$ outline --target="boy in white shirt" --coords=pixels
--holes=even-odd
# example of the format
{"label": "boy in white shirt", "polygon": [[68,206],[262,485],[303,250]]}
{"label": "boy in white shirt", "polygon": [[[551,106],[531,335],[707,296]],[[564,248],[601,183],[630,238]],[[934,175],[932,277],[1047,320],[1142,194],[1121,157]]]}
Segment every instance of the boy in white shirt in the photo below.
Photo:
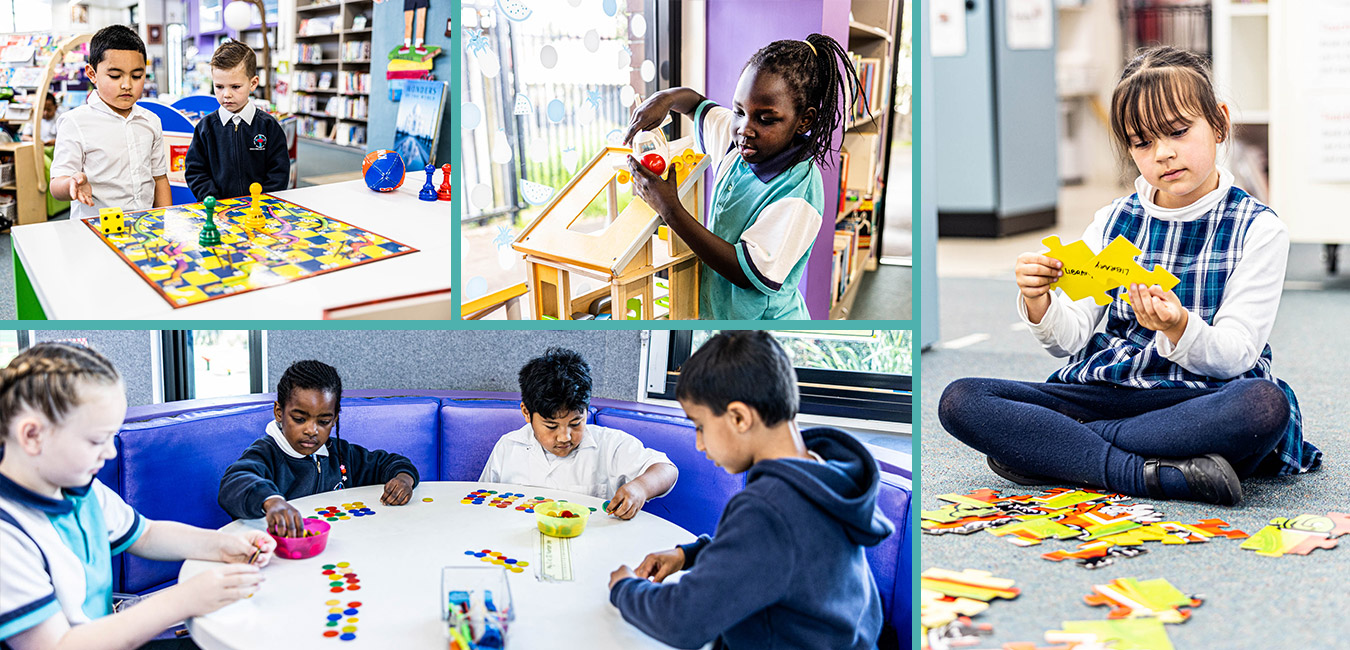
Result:
{"label": "boy in white shirt", "polygon": [[135,103],[141,98],[146,78],[146,52],[144,44],[134,30],[122,25],[113,25],[98,31],[91,40],[86,75],[95,87],[85,104],[67,112],[60,123],[51,169],[51,192],[58,200],[73,201],[71,219],[98,217],[98,207],[118,207],[127,212],[171,205],[171,191],[167,178],[167,166],[160,118]]}
{"label": "boy in white shirt", "polygon": [[550,347],[543,356],[531,360],[520,370],[521,408],[527,424],[520,429],[506,434],[496,443],[479,480],[486,482],[509,483],[554,488],[610,499],[607,512],[623,519],[632,519],[648,500],[668,494],[676,482],[678,471],[665,454],[646,448],[633,436],[617,429],[585,424],[592,386],[588,364],[574,351]]}

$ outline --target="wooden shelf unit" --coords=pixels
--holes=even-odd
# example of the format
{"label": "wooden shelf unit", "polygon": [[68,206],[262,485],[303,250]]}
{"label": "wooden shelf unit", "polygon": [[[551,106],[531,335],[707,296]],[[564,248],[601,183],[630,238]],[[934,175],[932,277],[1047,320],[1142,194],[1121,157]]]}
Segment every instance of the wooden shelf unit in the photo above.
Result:
{"label": "wooden shelf unit", "polygon": [[[298,0],[295,22],[298,28],[301,20],[330,17],[339,19],[332,33],[296,36],[297,45],[322,47],[323,57],[319,62],[300,61],[297,51],[296,72],[334,73],[332,88],[302,88],[293,83],[297,97],[311,95],[323,98],[323,103],[340,98],[369,97],[368,92],[351,91],[341,92],[340,79],[344,73],[370,73],[370,58],[344,60],[343,51],[347,43],[358,42],[372,43],[373,3],[365,0],[344,0],[326,3],[309,3],[305,0]],[[366,127],[369,116],[348,118],[323,114],[321,110],[311,112],[298,110],[298,103],[295,113],[308,118],[325,120],[325,136],[300,135],[308,140],[327,143],[356,150],[364,150],[368,131],[363,135],[360,144],[344,145],[336,144],[335,131],[352,126]],[[366,15],[366,27],[353,30],[353,19],[359,15]],[[302,124],[301,132],[306,130]]]}

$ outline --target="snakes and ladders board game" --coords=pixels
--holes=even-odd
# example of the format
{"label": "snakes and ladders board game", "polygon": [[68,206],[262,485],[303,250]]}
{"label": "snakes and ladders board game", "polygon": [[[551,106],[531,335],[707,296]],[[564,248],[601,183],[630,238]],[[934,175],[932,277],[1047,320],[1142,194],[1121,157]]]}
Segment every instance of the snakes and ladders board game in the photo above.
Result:
{"label": "snakes and ladders board game", "polygon": [[263,227],[251,230],[244,226],[245,213],[253,199],[248,197],[217,201],[214,220],[220,234],[220,246],[203,246],[197,243],[207,216],[202,202],[126,213],[123,231],[104,234],[96,216],[83,222],[175,309],[415,252],[414,248],[279,198],[265,195],[257,199],[265,220]]}

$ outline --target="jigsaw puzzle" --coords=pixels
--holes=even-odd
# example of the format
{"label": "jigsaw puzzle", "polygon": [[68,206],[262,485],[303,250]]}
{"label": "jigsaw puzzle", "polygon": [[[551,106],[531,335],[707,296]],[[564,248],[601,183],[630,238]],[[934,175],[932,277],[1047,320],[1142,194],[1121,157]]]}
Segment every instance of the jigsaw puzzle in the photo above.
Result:
{"label": "jigsaw puzzle", "polygon": [[[1072,301],[1092,297],[1095,303],[1102,306],[1110,304],[1112,299],[1108,291],[1135,283],[1151,286],[1156,284],[1169,291],[1179,283],[1179,278],[1157,264],[1150,272],[1133,259],[1143,251],[1123,236],[1118,236],[1099,253],[1092,254],[1090,247],[1080,240],[1064,246],[1058,236],[1051,235],[1041,241],[1049,250],[1044,255],[1063,262],[1062,275],[1050,288],[1061,288]],[[1118,295],[1128,303],[1128,293],[1122,290]]]}
{"label": "jigsaw puzzle", "polygon": [[1340,536],[1350,531],[1350,515],[1332,512],[1324,515],[1301,514],[1291,518],[1277,517],[1242,544],[1240,548],[1255,551],[1259,556],[1280,557],[1286,554],[1307,555],[1317,549],[1333,549],[1338,545]]}
{"label": "jigsaw puzzle", "polygon": [[417,251],[413,248],[281,199],[262,195],[258,208],[266,218],[260,228],[245,227],[251,201],[249,197],[217,201],[213,218],[219,234],[219,245],[203,246],[198,242],[207,219],[203,203],[179,205],[124,214],[126,227],[119,232],[103,232],[96,217],[83,222],[175,309],[237,294],[278,285]]}

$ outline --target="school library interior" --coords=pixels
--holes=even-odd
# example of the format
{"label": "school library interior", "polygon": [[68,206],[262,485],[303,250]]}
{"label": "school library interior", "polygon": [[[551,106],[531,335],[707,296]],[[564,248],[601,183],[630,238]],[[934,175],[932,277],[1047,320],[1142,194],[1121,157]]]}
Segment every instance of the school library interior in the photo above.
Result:
{"label": "school library interior", "polygon": [[1279,648],[1335,646],[1350,630],[1340,592],[1312,598],[1300,575],[1330,586],[1350,577],[1344,542],[1347,474],[1338,460],[1350,447],[1344,428],[1342,331],[1350,300],[1340,247],[1350,239],[1339,209],[1350,196],[1345,144],[1350,8],[1340,2],[1102,0],[924,2],[921,54],[921,229],[923,544],[923,638],[927,647],[1037,647],[1093,641],[1114,648]]}
{"label": "school library interior", "polygon": [[[461,235],[462,316],[474,319],[909,319],[911,314],[911,35],[911,3],[895,0],[578,0],[545,2],[462,1],[461,94],[465,201]],[[755,78],[783,81],[771,94],[783,101],[774,123],[731,143],[730,115],[743,80],[748,94]]]}
{"label": "school library interior", "polygon": [[0,318],[9,319],[450,319],[452,154],[448,92],[453,1],[437,0],[403,3],[365,0],[43,1],[4,0],[0,5],[0,249]]}
{"label": "school library interior", "polygon": [[890,330],[711,331],[707,330],[319,330],[0,330],[0,394],[5,428],[0,477],[0,564],[7,595],[0,603],[0,640],[17,649],[87,631],[114,647],[234,649],[329,646],[475,649],[711,647],[716,641],[800,647],[908,649],[912,599],[911,331]]}

